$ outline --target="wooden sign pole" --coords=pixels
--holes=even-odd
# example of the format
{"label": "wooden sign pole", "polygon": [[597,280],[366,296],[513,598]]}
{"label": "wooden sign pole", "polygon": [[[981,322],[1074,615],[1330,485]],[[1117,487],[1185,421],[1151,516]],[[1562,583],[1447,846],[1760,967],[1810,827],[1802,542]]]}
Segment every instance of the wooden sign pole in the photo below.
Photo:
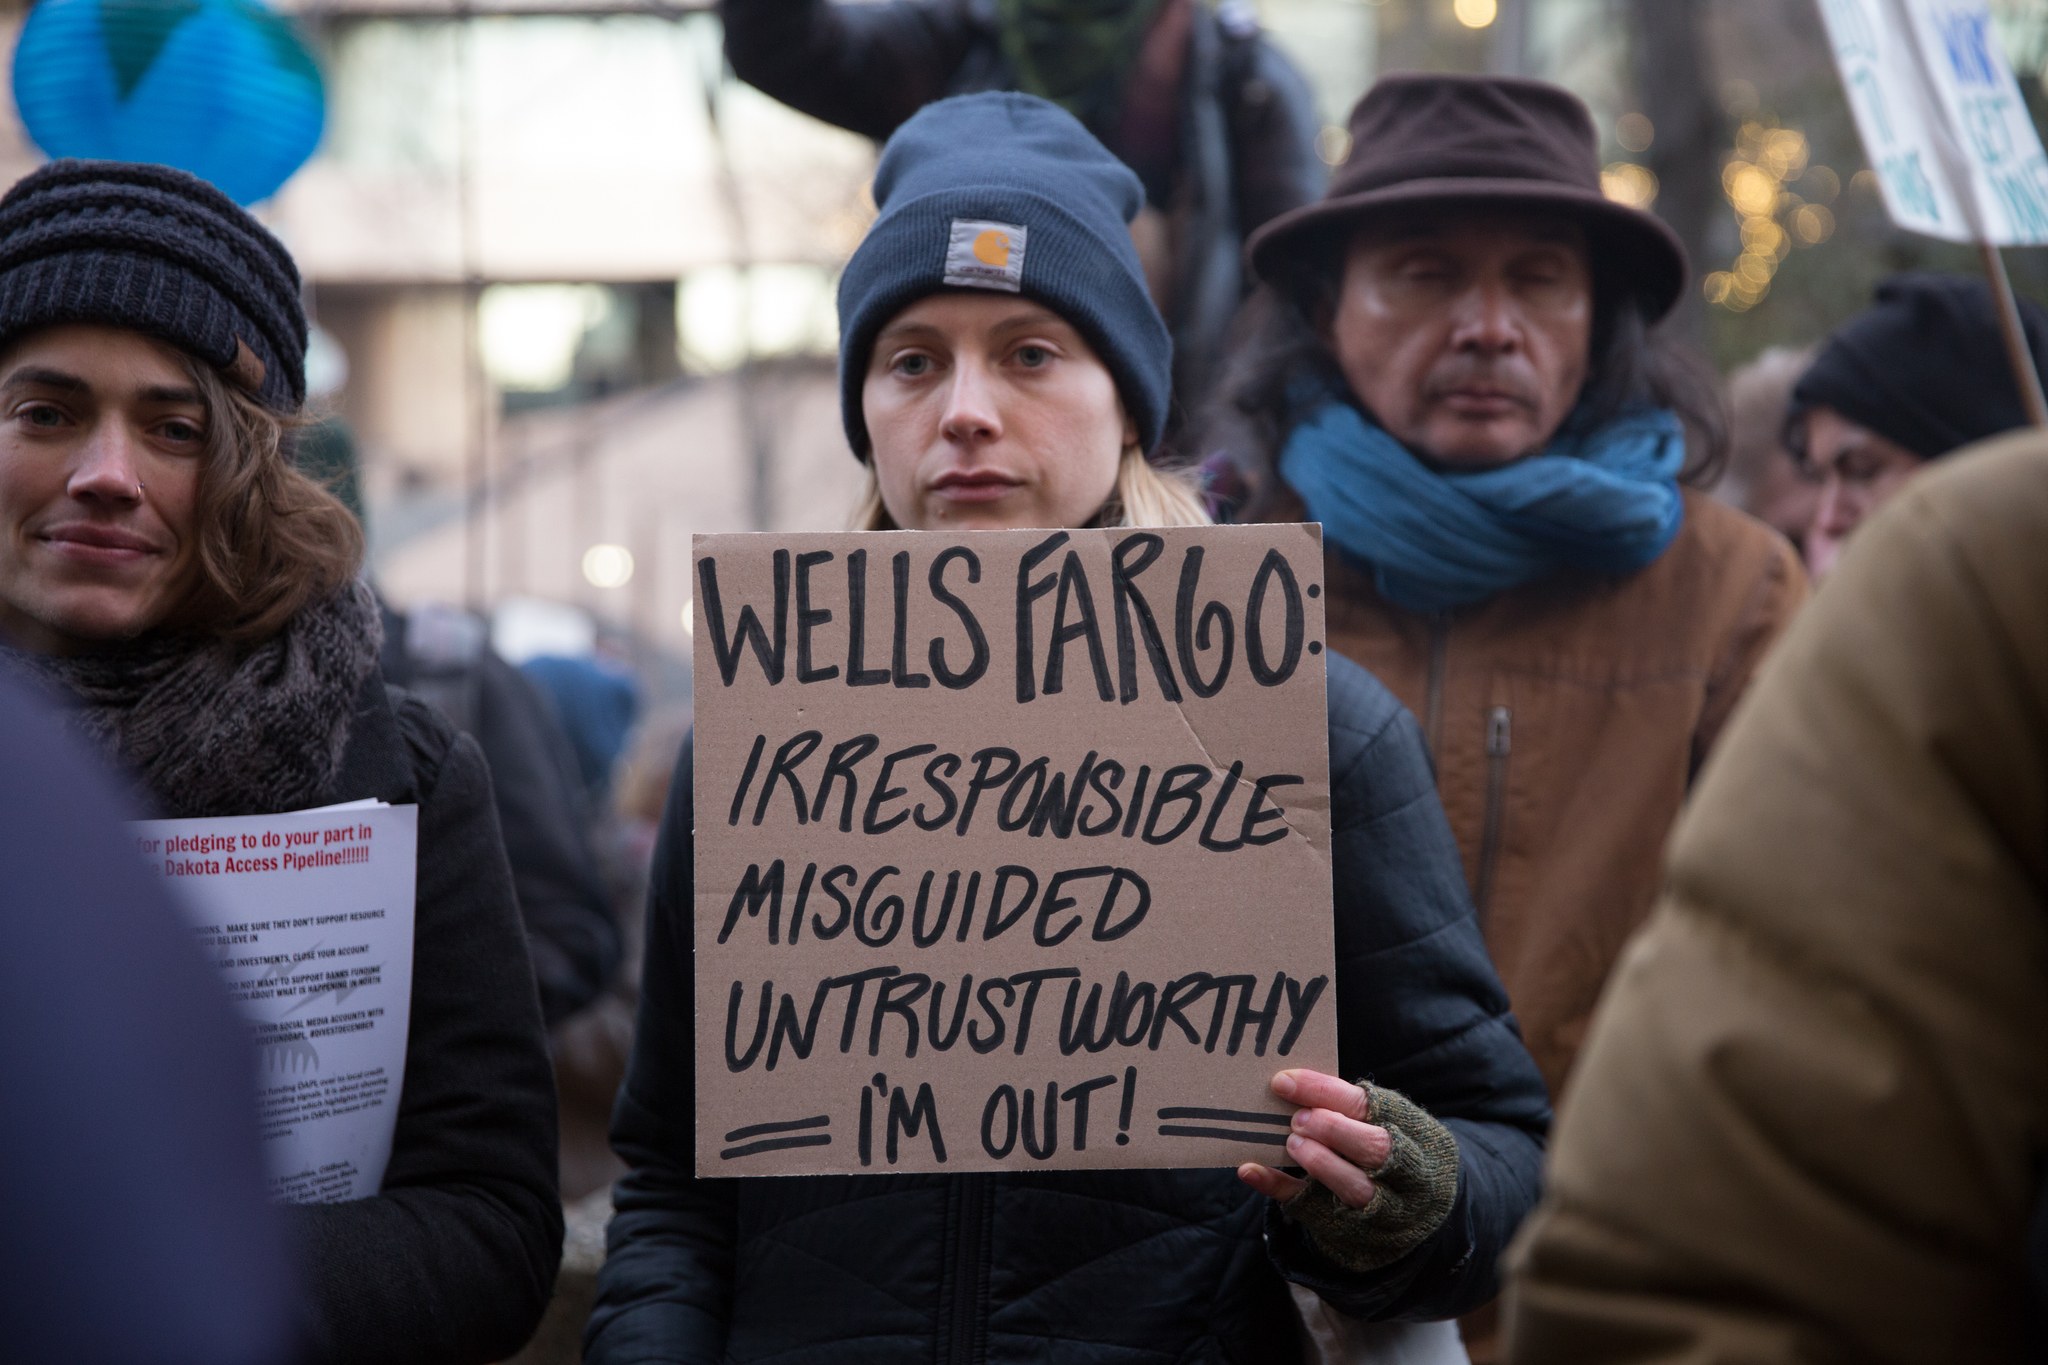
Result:
{"label": "wooden sign pole", "polygon": [[2048,397],[2044,397],[2042,382],[2026,337],[2013,290],[1998,247],[1982,241],[1980,248],[1993,297],[1999,314],[2003,339],[2025,410],[2032,425],[2048,427]]}

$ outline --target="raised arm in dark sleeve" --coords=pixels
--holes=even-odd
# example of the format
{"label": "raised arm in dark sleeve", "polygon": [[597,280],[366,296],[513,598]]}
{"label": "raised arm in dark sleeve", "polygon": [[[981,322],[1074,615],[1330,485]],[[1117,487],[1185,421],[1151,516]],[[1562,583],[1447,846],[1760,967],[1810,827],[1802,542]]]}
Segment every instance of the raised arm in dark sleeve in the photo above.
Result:
{"label": "raised arm in dark sleeve", "polygon": [[1443,814],[1417,722],[1375,679],[1348,661],[1332,655],[1329,667],[1336,965],[1340,1064],[1345,1075],[1403,1092],[1453,1132],[1459,1150],[1459,1188],[1449,1216],[1429,1239],[1398,1261],[1370,1274],[1350,1273],[1324,1258],[1276,1204],[1268,1214],[1268,1249],[1283,1273],[1353,1317],[1380,1319],[1446,1319],[1482,1305],[1497,1292],[1497,1261],[1537,1197],[1549,1106],[1543,1082],[1515,1027],[1506,996],[1482,942],[1453,835]]}
{"label": "raised arm in dark sleeve", "polygon": [[741,79],[805,114],[881,141],[924,104],[947,93],[974,31],[974,21],[960,0],[889,0],[885,3],[844,4],[825,0],[720,0],[719,11],[724,25],[726,58]]}
{"label": "raised arm in dark sleeve", "polygon": [[677,765],[654,858],[650,889],[643,988],[633,1053],[614,1114],[612,1144],[629,1169],[614,1188],[615,1213],[608,1233],[609,1251],[585,1337],[586,1365],[714,1362],[722,1357],[726,1340],[736,1235],[733,1181],[698,1179],[694,1174],[693,786],[691,741],[686,740]]}
{"label": "raised arm in dark sleeve", "polygon": [[393,1150],[381,1193],[366,1200],[293,1208],[307,1263],[307,1361],[369,1365],[481,1365],[513,1355],[529,1338],[548,1302],[560,1256],[563,1222],[557,1189],[554,1092],[534,988],[484,763],[475,745],[417,699],[405,698],[385,747],[408,755],[418,788],[406,794],[381,783],[367,790],[419,803],[415,942],[407,1059]]}
{"label": "raised arm in dark sleeve", "polygon": [[1246,236],[1272,218],[1322,197],[1328,173],[1315,148],[1322,125],[1309,84],[1299,69],[1264,35],[1247,38],[1248,50],[1241,55],[1245,71],[1227,108],[1238,231]]}

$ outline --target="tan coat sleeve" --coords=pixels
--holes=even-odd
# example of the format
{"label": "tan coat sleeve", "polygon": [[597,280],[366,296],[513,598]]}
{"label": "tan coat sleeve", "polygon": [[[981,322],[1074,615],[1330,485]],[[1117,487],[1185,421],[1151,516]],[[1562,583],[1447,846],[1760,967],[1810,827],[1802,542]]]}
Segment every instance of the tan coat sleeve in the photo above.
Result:
{"label": "tan coat sleeve", "polygon": [[1771,659],[1709,765],[1673,844],[1665,897],[1610,984],[1554,1134],[1549,1196],[1510,1254],[1509,1359],[1515,1362],[1904,1362],[2017,1360],[2025,1294],[2021,1247],[2048,1150],[2048,438],[2025,437],[1958,458],[1921,479],[1868,527]]}
{"label": "tan coat sleeve", "polygon": [[1694,741],[1692,764],[1696,772],[1717,742],[1737,703],[1745,694],[1766,654],[1774,647],[1808,598],[1808,579],[1790,543],[1773,534],[1769,552],[1752,587],[1741,618],[1707,684],[1704,705]]}

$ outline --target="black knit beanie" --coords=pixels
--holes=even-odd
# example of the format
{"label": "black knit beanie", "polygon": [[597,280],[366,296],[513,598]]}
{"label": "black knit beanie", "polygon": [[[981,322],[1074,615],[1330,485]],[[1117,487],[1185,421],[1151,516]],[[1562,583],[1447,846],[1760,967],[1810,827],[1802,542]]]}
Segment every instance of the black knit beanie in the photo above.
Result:
{"label": "black knit beanie", "polygon": [[[1796,422],[1811,408],[1826,407],[1924,459],[1933,459],[1978,440],[2028,424],[1987,282],[1974,276],[1925,272],[1895,275],[1878,285],[1873,306],[1834,331],[1794,388],[1788,422]],[[2021,299],[2020,316],[2036,366],[2048,372],[2048,310]]]}
{"label": "black knit beanie", "polygon": [[853,451],[865,457],[869,443],[860,401],[874,339],[891,318],[921,297],[951,288],[1017,293],[1044,304],[1080,331],[1109,369],[1147,452],[1158,446],[1170,399],[1171,341],[1152,300],[1127,225],[1144,204],[1140,180],[1068,113],[1043,99],[1009,92],[952,97],[928,105],[899,128],[884,147],[873,186],[879,216],[842,274],[838,292],[842,418]]}
{"label": "black knit beanie", "polygon": [[67,323],[105,324],[153,336],[205,361],[274,412],[295,413],[305,399],[304,359],[308,335],[296,267],[281,242],[212,184],[162,165],[59,159],[31,173],[0,198],[0,349],[32,331]]}

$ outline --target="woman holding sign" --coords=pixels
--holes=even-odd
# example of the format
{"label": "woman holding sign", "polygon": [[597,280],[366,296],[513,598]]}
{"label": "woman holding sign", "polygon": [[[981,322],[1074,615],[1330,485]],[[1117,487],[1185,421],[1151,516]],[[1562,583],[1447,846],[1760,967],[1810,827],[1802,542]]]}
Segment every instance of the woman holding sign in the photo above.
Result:
{"label": "woman holding sign", "polygon": [[[1295,1069],[1273,1077],[1274,1093],[1298,1106],[1285,1150],[1298,1175],[1268,1168],[798,1177],[748,1182],[695,1177],[693,765],[686,745],[656,856],[639,1038],[614,1120],[614,1143],[632,1170],[618,1184],[610,1254],[586,1342],[590,1361],[1285,1360],[1300,1356],[1290,1280],[1347,1314],[1376,1319],[1450,1318],[1492,1296],[1497,1255],[1534,1199],[1548,1104],[1482,946],[1413,720],[1365,673],[1332,658],[1328,678],[1339,1050],[1346,1079]],[[1136,179],[1064,112],[1024,95],[978,95],[932,104],[891,138],[875,181],[880,216],[841,281],[843,415],[851,442],[873,476],[860,523],[868,529],[969,529],[1204,524],[1193,488],[1146,461],[1166,419],[1169,346],[1124,228],[1142,198]]]}
{"label": "woman holding sign", "polygon": [[[287,460],[305,390],[306,324],[296,269],[281,244],[210,184],[162,166],[60,160],[27,176],[0,200],[0,664],[40,681],[68,706],[70,723],[132,774],[148,803],[175,819],[262,816],[368,799],[417,808],[418,855],[402,1084],[379,1106],[358,1089],[358,1109],[394,1114],[381,1181],[365,1173],[366,1196],[289,1208],[301,1255],[300,1360],[328,1362],[489,1362],[516,1352],[545,1309],[559,1255],[562,1221],[555,1186],[553,1091],[531,973],[481,756],[420,701],[387,692],[378,674],[378,612],[358,577],[363,539],[353,516]],[[279,875],[277,912],[290,913],[294,894],[282,851],[233,858],[211,834],[176,869],[193,877]],[[279,1074],[325,1097],[311,1022],[292,1046],[267,1049],[265,1126],[279,1128]],[[299,1000],[306,1013],[342,1012],[347,989],[333,986]],[[377,1027],[330,1020],[332,1035]]]}

